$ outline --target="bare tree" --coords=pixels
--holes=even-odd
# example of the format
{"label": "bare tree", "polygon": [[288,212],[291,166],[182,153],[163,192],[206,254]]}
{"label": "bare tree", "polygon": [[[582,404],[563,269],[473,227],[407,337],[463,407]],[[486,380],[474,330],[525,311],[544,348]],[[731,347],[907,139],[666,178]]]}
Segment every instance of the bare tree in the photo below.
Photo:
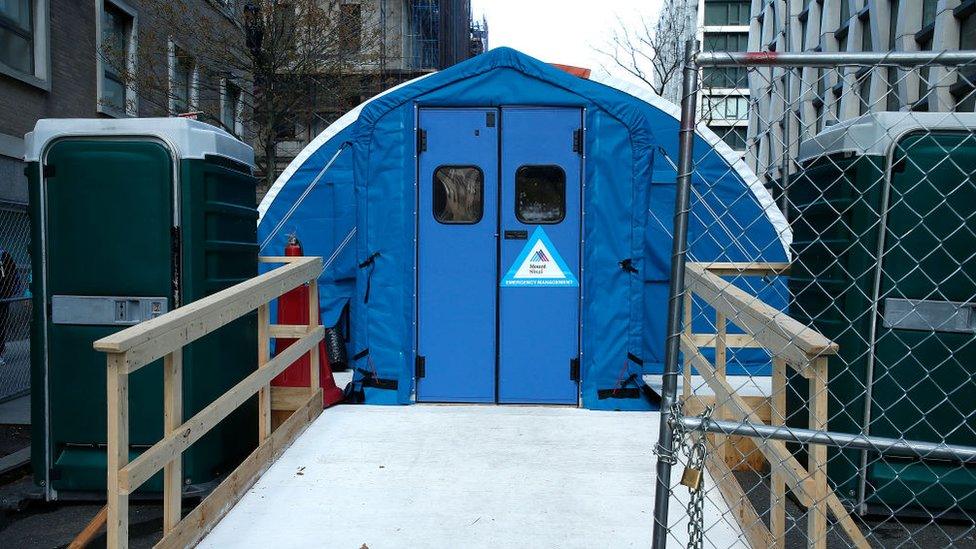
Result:
{"label": "bare tree", "polygon": [[[369,3],[353,4],[336,0],[246,0],[239,2],[212,2],[201,0],[141,0],[138,45],[134,58],[130,52],[118,51],[121,41],[103,38],[100,54],[104,63],[112,67],[141,106],[139,111],[173,115],[188,112],[253,142],[256,150],[256,162],[267,186],[275,178],[279,137],[294,131],[296,123],[307,123],[325,106],[341,112],[359,102],[365,68],[377,63],[383,34],[379,19],[369,12]],[[227,111],[229,100],[234,102],[232,117]]]}
{"label": "bare tree", "polygon": [[665,0],[657,17],[653,19],[643,15],[637,16],[635,21],[618,16],[616,28],[612,32],[607,45],[595,49],[609,59],[611,65],[628,73],[644,82],[657,94],[673,100],[669,91],[679,75],[684,55],[684,44],[694,30],[693,20],[695,12],[688,0]]}

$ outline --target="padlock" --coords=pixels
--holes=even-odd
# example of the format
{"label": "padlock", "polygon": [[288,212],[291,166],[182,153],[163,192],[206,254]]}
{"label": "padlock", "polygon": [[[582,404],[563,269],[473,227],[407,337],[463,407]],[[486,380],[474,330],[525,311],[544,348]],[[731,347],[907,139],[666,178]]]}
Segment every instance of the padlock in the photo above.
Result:
{"label": "padlock", "polygon": [[691,467],[686,467],[683,472],[680,483],[689,488],[689,490],[693,492],[698,490],[701,486],[702,474],[701,470]]}

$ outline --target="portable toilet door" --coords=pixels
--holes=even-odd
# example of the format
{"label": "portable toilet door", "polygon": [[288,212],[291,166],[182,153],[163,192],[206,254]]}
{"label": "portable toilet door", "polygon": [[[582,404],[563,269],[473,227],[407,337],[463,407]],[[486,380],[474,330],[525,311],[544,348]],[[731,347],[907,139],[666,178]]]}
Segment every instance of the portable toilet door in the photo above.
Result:
{"label": "portable toilet door", "polygon": [[[106,357],[92,348],[93,341],[162,314],[184,303],[256,274],[255,209],[250,147],[209,125],[182,119],[77,120],[41,120],[27,139],[33,243],[32,414],[34,420],[32,458],[36,481],[45,489],[48,499],[57,499],[58,492],[97,493],[104,490],[106,459]],[[255,346],[242,344],[254,339],[254,327],[240,322],[230,327],[238,331],[235,346],[218,340],[230,334],[219,331],[184,350],[184,411],[188,417],[255,368]],[[162,439],[163,385],[161,359],[130,375],[130,442],[134,455]],[[196,485],[210,482],[224,464],[248,453],[249,437],[239,430],[246,416],[225,420],[215,438],[201,440],[184,456],[186,483]],[[161,491],[160,475],[143,485],[143,491]],[[227,364],[212,364],[213,351],[225,353]],[[203,236],[208,231],[221,232],[221,238]],[[221,256],[224,244],[236,250]]]}
{"label": "portable toilet door", "polygon": [[583,113],[581,108],[504,107],[500,108],[421,108],[419,113],[417,322],[418,326],[417,401],[578,404],[581,234]]}
{"label": "portable toilet door", "polygon": [[[976,413],[976,347],[973,336],[976,326],[972,220],[976,217],[976,188],[970,175],[976,171],[976,115],[969,113],[883,113],[872,114],[834,125],[799,147],[804,167],[791,191],[797,255],[790,277],[790,288],[795,300],[790,315],[814,326],[839,344],[839,355],[830,361],[829,423],[832,430],[938,443],[976,446],[976,430],[971,419]],[[943,461],[906,459],[846,449],[831,449],[828,472],[839,494],[855,506],[910,512],[908,506],[919,505],[932,509],[976,509],[976,468]],[[788,416],[794,424],[806,415],[793,412],[803,406],[794,389],[788,392]],[[834,261],[831,250],[842,250]]]}

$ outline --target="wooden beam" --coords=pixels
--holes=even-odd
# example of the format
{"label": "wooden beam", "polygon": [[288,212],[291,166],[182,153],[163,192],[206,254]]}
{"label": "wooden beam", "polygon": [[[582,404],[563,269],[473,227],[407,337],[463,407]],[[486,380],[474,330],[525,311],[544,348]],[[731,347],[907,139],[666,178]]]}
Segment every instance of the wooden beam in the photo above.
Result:
{"label": "wooden beam", "polygon": [[[309,331],[319,326],[319,322],[320,314],[317,276],[309,281],[308,288],[308,319]],[[309,356],[310,380],[309,387],[317,389],[320,385],[320,345],[314,345],[310,351]]]}
{"label": "wooden beam", "polygon": [[[258,308],[257,320],[258,324],[258,369],[266,366],[270,359],[270,308],[267,303]],[[272,402],[270,382],[259,390],[259,411],[258,440],[263,441],[269,436],[272,430],[272,422],[271,418]]]}
{"label": "wooden beam", "polygon": [[[827,509],[826,498],[828,489],[827,482],[827,450],[826,445],[808,444],[808,467],[816,492],[812,495],[813,505],[807,509],[809,548],[826,549],[827,541]],[[826,384],[828,374],[826,357],[815,357],[813,367],[813,375],[809,381],[809,429],[827,431],[827,412],[828,396]]]}
{"label": "wooden beam", "polygon": [[258,260],[260,264],[261,263],[283,263],[285,264],[294,262],[299,261],[306,256],[259,256]]}
{"label": "wooden beam", "polygon": [[124,353],[114,353],[107,356],[107,498],[106,545],[114,549],[125,549],[128,545],[128,493],[121,489],[121,470],[128,463],[129,445],[129,413],[128,392],[129,378],[126,372]]}
{"label": "wooden beam", "polygon": [[269,326],[269,338],[282,338],[297,339],[302,337],[308,333],[310,327],[303,325],[287,325],[273,324]]}
{"label": "wooden beam", "polygon": [[698,262],[694,264],[701,267],[708,271],[720,276],[750,276],[779,275],[788,274],[791,268],[791,264],[787,262]]}
{"label": "wooden beam", "polygon": [[322,395],[320,390],[309,397],[303,407],[290,416],[269,438],[264,441],[192,511],[172,530],[163,537],[155,547],[163,549],[180,549],[194,546],[227,514],[246,492],[305,428],[322,413]]}
{"label": "wooden beam", "polygon": [[127,371],[131,372],[245,315],[271,300],[317,276],[321,270],[321,257],[303,257],[301,261],[294,262],[211,295],[153,319],[141,323],[96,341],[93,345],[97,351],[113,353],[127,351],[126,360]]}
{"label": "wooden beam", "polygon": [[167,463],[191,445],[289,366],[305,354],[323,338],[324,330],[321,326],[314,331],[297,341],[261,368],[252,373],[180,426],[177,432],[167,435],[120,471],[118,476],[120,493],[130,494]]}
{"label": "wooden beam", "polygon": [[772,537],[768,529],[724,460],[718,455],[719,449],[709,441],[707,441],[708,449],[706,463],[706,467],[711,477],[718,487],[723,498],[751,547],[756,548],[766,548],[772,546]]}
{"label": "wooden beam", "polygon": [[[774,542],[770,547],[781,548],[785,547],[785,530],[786,508],[785,480],[782,474],[771,468],[770,493],[770,529]],[[783,425],[785,421],[786,399],[786,366],[782,359],[774,358],[772,362],[772,393],[770,399],[770,425]]]}
{"label": "wooden beam", "polygon": [[271,410],[276,411],[294,411],[302,407],[309,396],[311,389],[304,387],[271,387]]}
{"label": "wooden beam", "polygon": [[[167,435],[174,435],[183,423],[183,384],[182,365],[183,349],[178,349],[164,357],[164,428],[163,432]],[[163,494],[163,533],[168,532],[181,520],[182,508],[182,453],[178,455],[166,463],[164,467]]]}
{"label": "wooden beam", "polygon": [[837,353],[838,346],[811,327],[806,326],[730,283],[694,264],[689,264],[686,270],[686,287],[697,294],[718,311],[724,313],[728,319],[750,334],[772,354],[784,358],[805,377],[810,377],[808,356],[819,356]]}
{"label": "wooden beam", "polygon": [[103,506],[99,511],[89,522],[84,528],[70,543],[67,549],[83,549],[87,547],[106,523],[108,512],[108,506]]}
{"label": "wooden beam", "polygon": [[[763,348],[763,345],[759,342],[750,334],[726,334],[726,347],[735,348]],[[711,348],[716,346],[717,334],[710,334],[696,333],[691,335],[692,339],[699,348]]]}

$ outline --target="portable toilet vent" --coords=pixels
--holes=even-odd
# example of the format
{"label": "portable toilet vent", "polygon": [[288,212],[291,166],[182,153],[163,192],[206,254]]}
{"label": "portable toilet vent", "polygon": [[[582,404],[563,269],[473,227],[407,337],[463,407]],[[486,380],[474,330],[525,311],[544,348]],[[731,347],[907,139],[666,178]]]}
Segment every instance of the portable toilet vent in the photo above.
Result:
{"label": "portable toilet vent", "polygon": [[[255,180],[252,148],[219,129],[193,120],[168,118],[113,120],[40,120],[26,137],[32,238],[33,318],[31,341],[32,389],[32,462],[36,482],[43,487],[48,499],[57,499],[59,494],[100,493],[106,489],[106,357],[92,348],[93,341],[257,275]],[[256,317],[245,317],[183,349],[184,417],[190,417],[256,369]],[[244,406],[184,453],[184,481],[191,492],[228,471],[255,446],[256,406]],[[130,387],[131,459],[163,437],[162,359],[158,361],[132,374]],[[161,491],[161,474],[142,487],[145,492]]]}
{"label": "portable toilet vent", "polygon": [[[789,314],[813,326],[839,344],[840,355],[830,359],[829,424],[830,430],[912,440],[976,446],[976,398],[976,359],[974,299],[976,292],[972,223],[976,216],[976,186],[971,178],[976,169],[976,114],[881,112],[836,124],[800,146],[802,169],[789,188],[796,255],[789,281],[794,298]],[[830,449],[828,473],[838,495],[864,510],[877,509],[887,513],[909,512],[906,505],[916,502],[930,509],[976,509],[976,468],[946,462],[881,456],[873,452]],[[807,417],[795,397],[788,404],[791,418]],[[804,394],[806,390],[798,387],[787,395]]]}

